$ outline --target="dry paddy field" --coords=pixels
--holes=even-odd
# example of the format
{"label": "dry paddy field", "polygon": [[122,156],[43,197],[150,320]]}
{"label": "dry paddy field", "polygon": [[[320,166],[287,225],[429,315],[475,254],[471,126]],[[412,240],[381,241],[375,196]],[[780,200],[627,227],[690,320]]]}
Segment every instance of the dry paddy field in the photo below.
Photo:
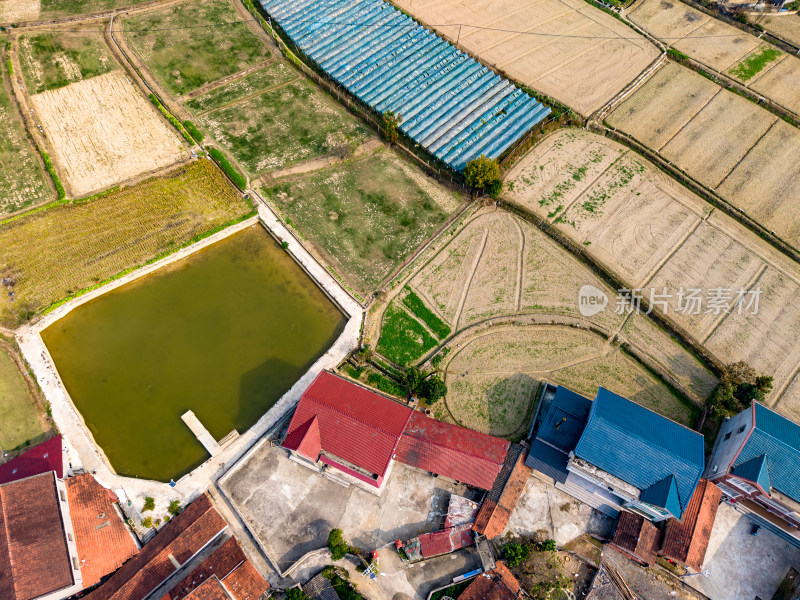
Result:
{"label": "dry paddy field", "polygon": [[[581,263],[538,229],[505,211],[484,209],[465,223],[435,253],[420,260],[386,310],[377,351],[391,360],[413,362],[442,346],[450,348],[446,369],[448,386],[447,409],[454,420],[477,429],[513,437],[529,415],[530,401],[540,380],[549,379],[592,396],[601,384],[682,422],[690,422],[695,411],[631,356],[636,355],[656,370],[672,373],[674,386],[701,400],[713,390],[717,380],[694,356],[643,315],[629,318],[614,311],[614,292]],[[586,318],[578,310],[578,292],[583,285],[594,285],[611,299],[607,309]],[[421,305],[408,301],[413,292]],[[631,355],[619,348],[621,343],[630,348]]]}
{"label": "dry paddy field", "polygon": [[207,160],[197,160],[163,175],[130,187],[112,191],[80,202],[68,203],[23,215],[0,225],[0,279],[7,278],[0,295],[0,322],[12,326],[20,324],[53,303],[180,247],[190,241],[252,212],[252,207],[241,197],[217,168]]}
{"label": "dry paddy field", "polygon": [[693,426],[698,408],[684,403],[667,387],[622,350],[610,347],[604,338],[588,331],[557,325],[500,326],[476,336],[459,346],[450,357],[445,374],[448,391],[446,406],[453,418],[464,426],[496,435],[510,437],[520,434],[530,421],[530,415],[541,381],[564,385],[591,398],[595,396],[599,387],[604,387],[688,426]]}
{"label": "dry paddy field", "polygon": [[493,0],[477,3],[464,0],[393,0],[395,4],[438,31],[461,47],[522,83],[555,98],[582,114],[587,115],[600,108],[642,72],[659,54],[655,47],[628,27],[581,0],[536,0],[529,2],[514,0]]}
{"label": "dry paddy field", "polygon": [[788,15],[760,16],[755,18],[754,21],[762,26],[769,32],[777,37],[781,38],[796,46],[800,46],[800,16],[796,14],[794,15]]}
{"label": "dry paddy field", "polygon": [[30,100],[52,148],[52,156],[70,194],[77,197],[173,164],[188,154],[177,133],[161,118],[156,109],[138,90],[120,69],[106,74],[32,96]]}
{"label": "dry paddy field", "polygon": [[752,35],[705,14],[677,0],[639,0],[628,14],[630,20],[669,45],[716,71],[732,77],[758,93],[800,115],[800,59],[783,52]]}
{"label": "dry paddy field", "polygon": [[697,180],[716,191],[730,203],[795,247],[800,247],[800,184],[800,163],[797,158],[800,141],[800,131],[749,101],[725,90],[689,69],[673,63],[667,63],[631,96],[619,105],[605,120],[608,124],[629,134],[647,147],[652,148]]}
{"label": "dry paddy field", "polygon": [[[800,330],[800,307],[793,299],[800,291],[800,267],[741,225],[669,179],[649,162],[606,138],[583,131],[564,131],[549,136],[512,169],[508,177],[508,199],[550,221],[561,231],[585,246],[586,252],[620,278],[629,288],[640,288],[645,299],[656,293],[654,307],[725,364],[744,359],[759,371],[775,377],[775,388],[768,402],[783,412],[799,411],[800,386],[793,384],[800,369],[800,348],[794,343]],[[623,327],[624,336],[645,347],[656,347],[641,319]],[[698,289],[703,302],[698,308],[690,304],[689,292]],[[553,190],[565,190],[562,200],[553,200]],[[745,294],[745,304],[734,305],[740,290]],[[719,310],[710,302],[715,295],[723,301]],[[552,207],[556,201],[563,202],[563,208],[554,214]],[[758,296],[758,307],[748,304]],[[714,290],[730,290],[719,296]],[[660,365],[670,361],[662,355]]]}

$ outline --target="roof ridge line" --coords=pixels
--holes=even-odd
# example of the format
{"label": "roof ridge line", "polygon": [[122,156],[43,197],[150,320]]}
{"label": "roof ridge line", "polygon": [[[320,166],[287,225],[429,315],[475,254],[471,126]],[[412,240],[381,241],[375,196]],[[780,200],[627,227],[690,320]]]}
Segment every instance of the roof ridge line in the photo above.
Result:
{"label": "roof ridge line", "polygon": [[[504,464],[505,458],[502,463],[497,463],[490,461],[490,460],[480,456],[466,452],[458,448],[451,447],[432,440],[423,440],[427,443],[440,447],[449,449],[464,455],[489,461],[493,464]],[[412,434],[405,431],[400,435],[407,435],[416,439],[423,439],[420,437]]]}
{"label": "roof ridge line", "polygon": [[[658,447],[669,453],[670,455],[678,457],[683,461],[688,461],[691,459],[685,459],[671,450],[659,444],[658,443]],[[638,434],[627,431],[625,432],[637,439],[647,441],[647,440]],[[597,416],[596,418],[605,422],[613,424],[613,422],[608,420],[601,416]],[[705,457],[703,454],[703,464],[705,464]],[[695,433],[694,430],[689,430]]]}
{"label": "roof ridge line", "polygon": [[[311,396],[306,396],[307,399],[321,406],[323,406],[338,413],[339,414],[370,428],[375,429],[391,437],[395,437],[395,434],[392,433],[379,426],[368,423],[357,417],[351,415],[333,406],[327,404],[316,399]],[[404,432],[410,416],[406,420],[406,422],[400,434],[401,436]],[[398,405],[407,409],[412,412],[415,412],[408,408],[398,403]]]}

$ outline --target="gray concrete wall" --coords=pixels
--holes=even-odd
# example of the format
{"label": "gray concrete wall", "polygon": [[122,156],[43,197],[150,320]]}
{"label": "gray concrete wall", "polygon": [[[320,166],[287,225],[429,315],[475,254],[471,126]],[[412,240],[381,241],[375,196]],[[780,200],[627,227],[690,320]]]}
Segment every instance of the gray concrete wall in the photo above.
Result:
{"label": "gray concrete wall", "polygon": [[[710,480],[726,474],[729,466],[738,452],[753,427],[753,415],[751,407],[724,422],[719,432],[714,450],[708,462],[705,476]],[[737,431],[744,426],[742,433]],[[725,439],[728,434],[731,434],[729,439]]]}

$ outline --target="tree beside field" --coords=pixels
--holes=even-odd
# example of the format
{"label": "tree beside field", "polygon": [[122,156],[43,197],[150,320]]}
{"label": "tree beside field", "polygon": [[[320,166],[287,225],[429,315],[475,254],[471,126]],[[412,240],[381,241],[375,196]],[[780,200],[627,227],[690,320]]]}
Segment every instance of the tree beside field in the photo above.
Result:
{"label": "tree beside field", "polygon": [[466,163],[464,170],[467,185],[478,190],[485,191],[495,198],[499,196],[499,194],[502,189],[502,183],[499,164],[497,160],[482,155]]}
{"label": "tree beside field", "polygon": [[773,376],[757,375],[756,370],[745,362],[741,361],[727,366],[723,369],[719,384],[707,401],[708,408],[713,415],[721,417],[732,416],[749,407],[753,400],[763,402],[766,396],[771,390],[773,386]]}

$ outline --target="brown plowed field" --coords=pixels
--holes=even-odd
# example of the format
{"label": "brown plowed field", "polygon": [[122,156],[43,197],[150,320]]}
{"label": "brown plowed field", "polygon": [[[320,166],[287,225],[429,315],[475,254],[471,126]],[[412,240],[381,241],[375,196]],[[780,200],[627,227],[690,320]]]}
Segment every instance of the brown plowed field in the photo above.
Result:
{"label": "brown plowed field", "polygon": [[[518,81],[557,99],[582,114],[587,115],[600,108],[626,86],[658,56],[658,50],[644,38],[610,16],[580,0],[540,0],[530,3],[516,1],[498,0],[476,3],[463,0],[395,0],[395,4],[438,31],[452,41]],[[462,24],[460,35],[458,24]]]}
{"label": "brown plowed field", "polygon": [[155,108],[138,91],[120,69],[106,74],[32,96],[31,102],[53,149],[53,157],[71,195],[78,197],[169,165],[188,155],[176,133],[158,114]]}

